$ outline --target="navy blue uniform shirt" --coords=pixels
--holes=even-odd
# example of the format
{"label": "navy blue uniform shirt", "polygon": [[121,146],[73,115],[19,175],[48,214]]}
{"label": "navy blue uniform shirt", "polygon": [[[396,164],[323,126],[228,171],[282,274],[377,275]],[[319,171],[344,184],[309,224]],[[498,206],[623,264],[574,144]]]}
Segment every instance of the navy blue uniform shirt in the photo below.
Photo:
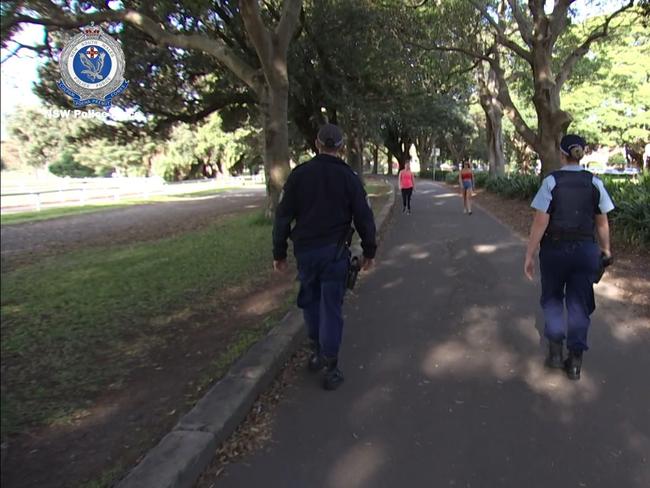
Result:
{"label": "navy blue uniform shirt", "polygon": [[[287,239],[292,238],[295,253],[341,242],[352,222],[360,236],[364,257],[374,258],[376,250],[376,232],[373,213],[369,206],[365,190],[360,179],[344,161],[337,157],[326,154],[320,154],[310,160],[296,167],[289,175],[276,211],[273,233],[273,255],[275,260],[285,259],[287,255]],[[295,225],[291,229],[291,224],[295,219]]]}

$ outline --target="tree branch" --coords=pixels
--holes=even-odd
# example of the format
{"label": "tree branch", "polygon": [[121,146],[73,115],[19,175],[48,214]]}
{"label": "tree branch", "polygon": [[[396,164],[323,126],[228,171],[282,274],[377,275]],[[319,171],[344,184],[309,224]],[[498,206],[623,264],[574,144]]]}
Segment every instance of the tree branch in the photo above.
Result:
{"label": "tree branch", "polygon": [[532,46],[532,25],[526,17],[520,7],[518,0],[507,0],[510,5],[513,16],[517,23],[519,30],[521,36],[525,43],[530,47]]}
{"label": "tree branch", "polygon": [[179,48],[200,50],[214,57],[229,69],[239,78],[257,93],[261,88],[257,71],[236,55],[223,41],[196,34],[173,34],[150,18],[136,11],[128,10],[117,10],[101,11],[81,16],[71,16],[63,14],[60,10],[50,12],[49,18],[20,15],[12,19],[11,24],[28,23],[67,29],[74,29],[91,23],[114,22],[127,22],[150,36],[156,44],[163,46],[171,46]]}
{"label": "tree branch", "polygon": [[566,28],[568,12],[569,6],[576,0],[557,0],[551,15],[550,26],[550,37],[549,41],[551,46],[553,46],[561,33]]}
{"label": "tree branch", "polygon": [[493,28],[495,30],[497,39],[500,44],[509,49],[514,53],[532,65],[532,53],[509,39],[501,27],[491,17],[484,6],[479,5],[475,0],[469,0],[473,7],[480,12],[482,16]]}
{"label": "tree branch", "polygon": [[537,137],[533,130],[528,125],[523,118],[512,100],[505,78],[504,72],[500,65],[497,56],[496,60],[491,60],[491,66],[496,76],[498,89],[497,99],[501,104],[504,112],[508,118],[513,124],[519,134],[531,147],[535,147],[537,142]]}
{"label": "tree branch", "polygon": [[606,18],[602,25],[594,29],[583,43],[579,46],[566,58],[561,67],[556,78],[556,90],[559,92],[566,81],[570,76],[576,64],[589,50],[592,43],[607,36],[609,32],[609,25],[613,19],[633,6],[635,0],[631,0]]}
{"label": "tree branch", "polygon": [[299,23],[303,0],[284,0],[284,3],[282,17],[277,27],[275,32],[279,42],[278,48],[281,52],[286,53],[288,46]]}
{"label": "tree branch", "polygon": [[193,124],[198,122],[215,112],[231,105],[238,105],[250,103],[257,103],[257,100],[249,93],[237,93],[231,94],[224,97],[219,96],[209,101],[208,105],[198,111],[193,113],[177,114],[160,111],[156,114],[166,118],[157,122],[156,128],[165,129],[174,123],[181,122]]}
{"label": "tree branch", "polygon": [[271,34],[262,21],[258,0],[241,0],[240,5],[242,18],[250,39],[266,72],[268,72],[269,64],[272,56],[273,48]]}

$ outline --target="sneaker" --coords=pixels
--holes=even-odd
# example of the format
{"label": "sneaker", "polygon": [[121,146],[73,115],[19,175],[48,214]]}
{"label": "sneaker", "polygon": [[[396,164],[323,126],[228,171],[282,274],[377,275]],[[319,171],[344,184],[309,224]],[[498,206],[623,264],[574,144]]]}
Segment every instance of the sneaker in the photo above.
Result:
{"label": "sneaker", "polygon": [[411,211],[409,208],[407,211],[408,216],[409,215],[411,215]]}
{"label": "sneaker", "polygon": [[344,382],[344,377],[341,371],[336,367],[335,367],[326,371],[323,382],[323,388],[330,391],[335,390]]}
{"label": "sneaker", "polygon": [[472,215],[472,211],[470,210],[468,213],[468,215]]}
{"label": "sneaker", "polygon": [[406,207],[404,207],[402,211],[403,214],[406,213]]}

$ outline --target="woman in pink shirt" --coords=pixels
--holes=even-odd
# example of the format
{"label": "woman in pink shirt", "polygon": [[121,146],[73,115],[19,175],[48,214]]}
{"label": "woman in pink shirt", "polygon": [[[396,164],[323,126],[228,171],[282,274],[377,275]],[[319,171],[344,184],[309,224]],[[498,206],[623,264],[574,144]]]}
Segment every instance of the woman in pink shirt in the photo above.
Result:
{"label": "woman in pink shirt", "polygon": [[415,188],[414,177],[410,169],[410,163],[407,159],[404,169],[400,171],[398,175],[398,179],[399,189],[401,190],[403,203],[403,213],[411,214],[411,200],[412,194]]}

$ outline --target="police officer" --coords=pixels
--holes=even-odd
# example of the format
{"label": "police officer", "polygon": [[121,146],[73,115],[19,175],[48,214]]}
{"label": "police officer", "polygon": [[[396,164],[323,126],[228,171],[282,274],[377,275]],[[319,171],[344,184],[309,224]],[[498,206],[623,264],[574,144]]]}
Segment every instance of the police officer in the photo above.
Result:
{"label": "police officer", "polygon": [[[562,138],[560,145],[562,167],[545,178],[531,205],[536,211],[531,228],[524,268],[526,276],[533,280],[534,254],[539,245],[540,270],[542,289],[541,303],[545,320],[545,336],[549,342],[549,350],[546,365],[552,368],[564,368],[568,377],[574,381],[580,378],[583,351],[588,350],[587,337],[591,314],[595,308],[593,284],[603,261],[611,260],[609,228],[607,214],[614,206],[601,180],[581,167],[578,163],[584,154],[586,143],[582,137],[575,135],[567,135]],[[569,357],[563,361],[563,342],[565,338]],[[567,315],[567,323],[565,323],[565,304]]]}
{"label": "police officer", "polygon": [[[280,271],[286,269],[287,238],[291,238],[297,263],[300,286],[297,303],[302,310],[312,346],[312,353],[307,364],[311,371],[326,369],[323,384],[325,389],[334,390],[345,380],[338,366],[338,358],[343,326],[342,307],[350,254],[344,243],[352,222],[360,236],[363,253],[362,269],[367,270],[372,266],[376,250],[374,218],[361,180],[338,155],[343,146],[343,134],[335,124],[325,124],[318,132],[316,144],[320,154],[294,169],[286,182],[276,213],[273,232],[273,246],[274,268]],[[291,224],[295,219],[295,225],[291,229]]]}

